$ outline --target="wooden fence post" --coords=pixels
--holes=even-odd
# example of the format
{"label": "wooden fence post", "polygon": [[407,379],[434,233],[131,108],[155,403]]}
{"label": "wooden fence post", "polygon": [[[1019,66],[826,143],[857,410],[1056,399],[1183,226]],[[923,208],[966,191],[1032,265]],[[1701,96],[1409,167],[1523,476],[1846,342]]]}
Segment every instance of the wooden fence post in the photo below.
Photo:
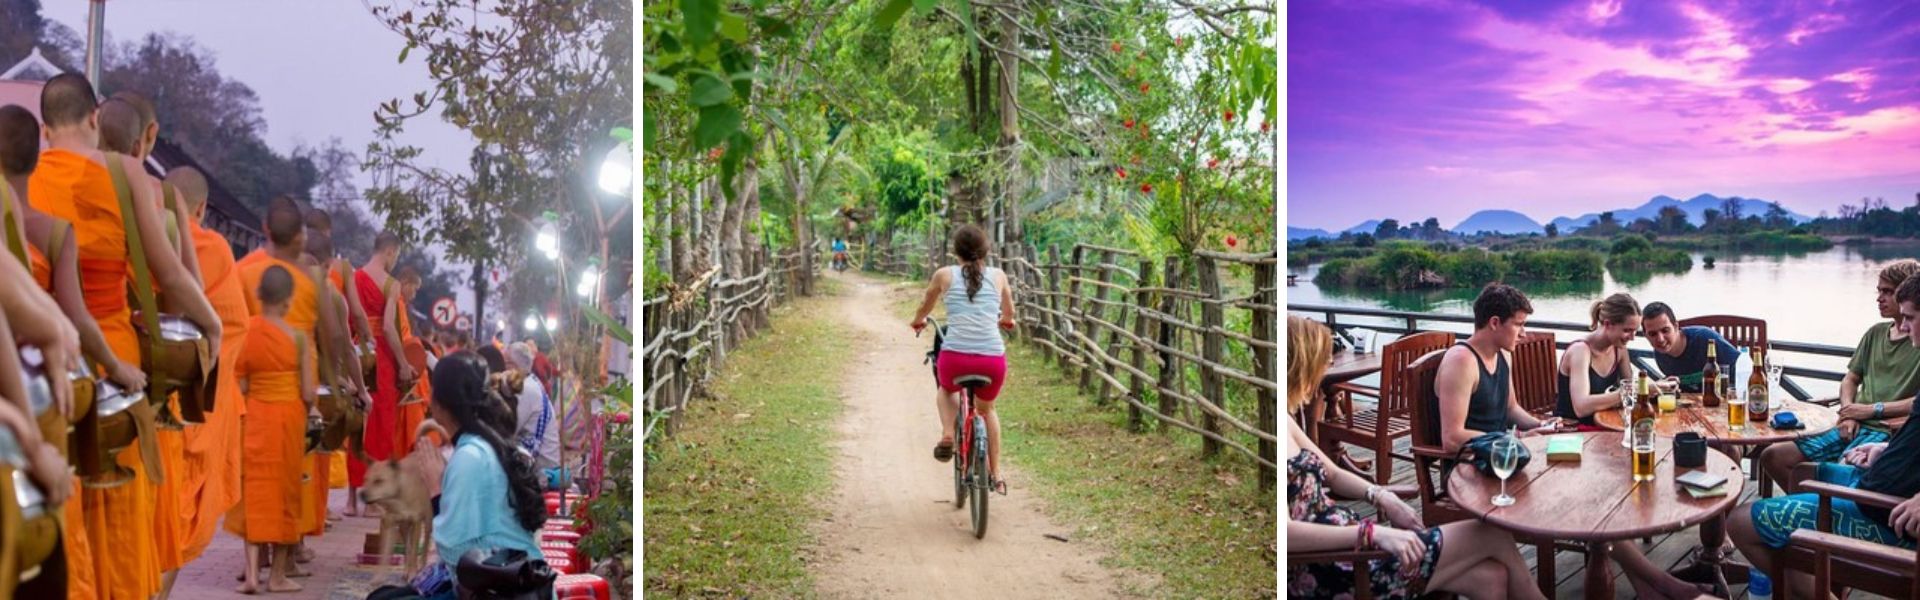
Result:
{"label": "wooden fence post", "polygon": [[[1176,294],[1167,293],[1161,295],[1157,310],[1164,316],[1156,319],[1157,329],[1154,334],[1160,345],[1167,348],[1175,348],[1180,337],[1179,332],[1174,325],[1166,321],[1165,317],[1174,317],[1179,298]],[[1184,372],[1178,355],[1162,350],[1160,354],[1161,366],[1159,373],[1158,389],[1179,393],[1183,391],[1185,382]],[[1170,256],[1165,259],[1165,282],[1163,286],[1169,289],[1178,289],[1186,277],[1179,258]],[[1161,415],[1174,416],[1176,407],[1176,400],[1172,395],[1162,392],[1159,396],[1158,408]]]}
{"label": "wooden fence post", "polygon": [[[1151,293],[1143,289],[1152,285],[1153,277],[1153,264],[1150,259],[1140,258],[1136,289],[1131,331],[1138,338],[1128,345],[1131,349],[1130,364],[1136,371],[1145,372],[1145,362],[1146,350],[1143,340],[1149,339],[1147,328],[1147,321],[1142,309],[1151,306]],[[1139,432],[1144,430],[1143,414],[1138,404],[1130,402],[1128,406],[1129,416],[1128,423],[1131,431]],[[1144,403],[1146,384],[1140,373],[1132,373],[1130,379],[1130,392],[1136,401]]]}
{"label": "wooden fence post", "polygon": [[[1107,317],[1106,303],[1108,288],[1104,285],[1095,285],[1091,297],[1086,300],[1082,321],[1085,326],[1082,331],[1088,343],[1095,347],[1086,349],[1085,355],[1090,367],[1081,371],[1080,388],[1087,392],[1092,382],[1093,370],[1109,371],[1111,367],[1103,362],[1099,362],[1094,350],[1099,347],[1098,341],[1104,328],[1095,326],[1097,322],[1105,321]],[[1094,280],[1100,284],[1108,284],[1110,280],[1112,252],[1105,250],[1096,250],[1093,254],[1097,263],[1097,275]],[[1104,406],[1108,400],[1110,388],[1102,379],[1096,397],[1096,405]]]}
{"label": "wooden fence post", "polygon": [[[1076,244],[1071,253],[1071,262],[1063,269],[1068,272],[1069,282],[1069,291],[1066,299],[1068,304],[1066,315],[1071,320],[1068,325],[1080,332],[1084,332],[1089,328],[1086,319],[1086,312],[1082,305],[1081,293],[1085,250],[1085,246]],[[1080,376],[1079,389],[1083,392],[1087,391],[1089,382],[1087,370],[1093,366],[1086,351],[1082,349],[1075,336],[1067,336],[1062,340],[1064,348],[1069,348],[1074,357],[1079,361],[1079,372]]]}
{"label": "wooden fence post", "polygon": [[[1218,369],[1224,355],[1224,336],[1217,331],[1224,326],[1222,304],[1223,298],[1218,279],[1217,265],[1212,258],[1202,255],[1195,255],[1197,281],[1201,292],[1206,296],[1206,300],[1201,302],[1202,322],[1202,356],[1204,360],[1201,371],[1202,397],[1212,402],[1224,411],[1227,407],[1223,378]],[[1214,434],[1221,434],[1219,420],[1213,413],[1202,410],[1201,420],[1202,428]],[[1203,437],[1203,456],[1210,458],[1218,454],[1222,445],[1215,439]]]}
{"label": "wooden fence post", "polygon": [[[1256,368],[1255,376],[1270,382],[1278,382],[1275,360],[1277,344],[1277,268],[1274,262],[1256,264],[1254,277],[1255,297],[1251,318],[1251,328],[1254,339],[1274,345],[1269,347],[1254,346],[1252,350]],[[1277,391],[1267,388],[1258,388],[1257,397],[1259,425],[1267,434],[1276,435],[1276,410],[1279,400]],[[1273,490],[1276,483],[1276,470],[1265,465],[1259,465],[1261,491]],[[1263,439],[1259,443],[1259,453],[1269,462],[1277,464],[1275,442]]]}
{"label": "wooden fence post", "polygon": [[1050,341],[1054,346],[1056,365],[1064,369],[1068,363],[1066,354],[1067,350],[1062,329],[1065,324],[1065,319],[1062,310],[1060,273],[1064,270],[1057,245],[1048,248],[1049,262],[1046,266],[1048,274],[1047,286],[1050,293],[1047,298],[1049,312],[1047,316]]}

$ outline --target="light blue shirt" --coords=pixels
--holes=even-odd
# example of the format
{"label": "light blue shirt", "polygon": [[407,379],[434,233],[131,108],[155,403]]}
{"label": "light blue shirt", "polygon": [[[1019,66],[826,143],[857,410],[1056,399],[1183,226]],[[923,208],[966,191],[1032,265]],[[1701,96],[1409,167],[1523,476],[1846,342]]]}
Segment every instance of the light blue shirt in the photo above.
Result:
{"label": "light blue shirt", "polygon": [[944,297],[949,323],[942,342],[942,350],[984,356],[1004,356],[1005,347],[998,328],[1001,306],[1001,297],[994,279],[1001,269],[986,266],[981,273],[981,286],[969,300],[964,269],[957,265],[952,267],[952,279]]}
{"label": "light blue shirt", "polygon": [[464,553],[474,549],[510,548],[524,550],[531,558],[539,558],[541,553],[533,533],[521,527],[509,502],[510,496],[506,473],[492,448],[478,435],[462,434],[444,473],[439,513],[433,520],[433,536],[440,559],[450,568],[455,567]]}

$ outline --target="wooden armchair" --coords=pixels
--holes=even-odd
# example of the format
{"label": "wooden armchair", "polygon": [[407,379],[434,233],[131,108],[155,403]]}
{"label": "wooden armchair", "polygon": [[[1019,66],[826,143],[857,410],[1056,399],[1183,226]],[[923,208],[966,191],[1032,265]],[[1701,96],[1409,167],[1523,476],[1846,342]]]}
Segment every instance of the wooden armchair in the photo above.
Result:
{"label": "wooden armchair", "polygon": [[1342,444],[1351,444],[1370,449],[1374,452],[1374,483],[1388,485],[1392,475],[1392,449],[1395,440],[1411,433],[1410,414],[1412,399],[1404,376],[1406,367],[1419,357],[1435,350],[1442,350],[1454,344],[1454,334],[1447,332],[1424,332],[1402,338],[1384,346],[1380,376],[1379,401],[1375,408],[1348,412],[1344,415],[1327,417],[1319,426],[1320,443],[1329,456],[1334,456]]}
{"label": "wooden armchair", "polygon": [[1678,323],[1679,327],[1699,326],[1711,329],[1720,335],[1733,345],[1740,348],[1760,347],[1764,349],[1768,346],[1767,323],[1764,319],[1727,315],[1706,315],[1683,320]]}
{"label": "wooden armchair", "polygon": [[1819,494],[1817,530],[1797,530],[1792,533],[1786,550],[1790,554],[1776,566],[1772,578],[1776,581],[1774,596],[1784,600],[1792,594],[1785,582],[1788,569],[1809,571],[1815,576],[1815,590],[1834,590],[1838,586],[1896,598],[1920,598],[1920,551],[1879,544],[1832,533],[1832,501],[1837,498],[1850,500],[1860,505],[1881,507],[1890,509],[1906,499],[1899,497],[1860,490],[1818,481],[1804,481],[1799,486],[1799,492]]}
{"label": "wooden armchair", "polygon": [[1557,353],[1555,334],[1550,331],[1536,331],[1526,333],[1517,345],[1513,367],[1514,393],[1523,408],[1533,415],[1551,415],[1556,409],[1558,392]]}

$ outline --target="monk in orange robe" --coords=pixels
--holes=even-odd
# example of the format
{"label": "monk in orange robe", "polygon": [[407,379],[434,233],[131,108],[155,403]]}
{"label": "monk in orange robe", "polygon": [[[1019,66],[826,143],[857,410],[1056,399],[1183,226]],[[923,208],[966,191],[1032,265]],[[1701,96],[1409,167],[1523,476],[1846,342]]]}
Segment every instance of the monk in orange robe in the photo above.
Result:
{"label": "monk in orange robe", "polygon": [[[186,533],[181,515],[187,514],[186,521],[191,521],[190,511],[182,512],[186,472],[184,456],[184,430],[177,416],[177,394],[170,394],[162,411],[162,420],[175,426],[159,428],[155,431],[163,472],[170,475],[158,482],[154,500],[154,519],[147,525],[152,528],[161,571],[161,597],[166,595],[183,560],[182,547]],[[144,160],[143,129],[139,109],[130,101],[120,96],[102,102],[98,110],[101,150],[130,156],[138,160]],[[129,186],[147,186],[155,198],[161,196],[160,182],[142,170],[127,173]],[[178,251],[179,223],[164,206],[159,206],[162,217],[168,221],[169,242]],[[196,292],[200,292],[196,277]]]}
{"label": "monk in orange robe", "polygon": [[312,411],[317,383],[314,352],[305,335],[285,319],[294,293],[295,274],[274,264],[263,271],[256,295],[265,313],[252,319],[234,373],[246,399],[241,501],[236,518],[227,518],[228,529],[246,540],[248,565],[243,583],[236,591],[248,595],[261,591],[258,575],[262,545],[272,549],[272,572],[264,590],[271,592],[297,592],[303,588],[289,579],[294,562],[293,549],[304,535],[297,523],[308,414]]}
{"label": "monk in orange robe", "polygon": [[422,284],[422,279],[418,269],[411,265],[404,265],[398,271],[396,297],[389,308],[392,320],[396,323],[396,332],[403,340],[402,357],[417,376],[411,389],[402,391],[397,438],[394,456],[396,460],[405,458],[413,449],[412,436],[419,424],[428,418],[428,401],[431,397],[430,378],[426,376],[428,371],[425,342],[416,336],[407,307],[412,304]]}
{"label": "monk in orange robe", "polygon": [[[257,288],[261,277],[267,268],[278,265],[292,273],[293,291],[285,321],[297,331],[307,335],[318,351],[316,365],[325,363],[329,345],[327,340],[344,338],[344,323],[337,318],[338,312],[321,310],[321,293],[331,291],[320,283],[316,273],[303,265],[306,241],[303,212],[298,203],[289,197],[281,196],[270,201],[264,222],[269,244],[238,261],[237,265],[243,288]],[[301,531],[324,531],[324,517],[316,523],[301,521]],[[257,315],[263,313],[258,299],[249,297],[249,313]],[[325,476],[318,465],[302,467],[311,474]],[[323,498],[325,481],[323,477],[318,483]],[[314,454],[306,460],[310,463],[321,455]],[[301,551],[295,558],[309,560]],[[323,501],[318,509],[325,510]]]}
{"label": "monk in orange robe", "polygon": [[[142,350],[134,331],[126,290],[131,269],[128,229],[106,165],[113,160],[127,173],[140,173],[141,165],[132,157],[98,151],[99,130],[92,86],[83,76],[70,73],[51,78],[42,88],[41,113],[49,146],[29,181],[29,202],[38,210],[73,224],[85,300],[111,349],[121,361],[138,363]],[[156,480],[164,480],[164,471],[150,471],[135,447],[123,450],[115,461],[134,472],[132,482],[103,490],[87,490],[84,499],[90,545],[99,550],[94,558],[99,595],[104,598],[148,598],[159,588],[161,553],[153,529]],[[208,335],[217,353],[223,325],[166,238],[164,224],[150,186],[131,185],[130,218],[139,231],[150,272],[171,305]]]}
{"label": "monk in orange robe", "polygon": [[189,216],[188,227],[201,268],[203,289],[224,323],[224,350],[219,359],[217,395],[213,409],[202,426],[189,426],[185,434],[186,498],[194,510],[188,516],[182,561],[190,562],[200,556],[211,541],[220,518],[239,501],[244,398],[235,380],[235,367],[250,320],[246,300],[229,241],[219,233],[201,226],[206,214],[208,191],[206,180],[196,168],[183,166],[170,170],[166,182],[176,189]]}
{"label": "monk in orange robe", "polygon": [[[38,163],[40,130],[37,119],[22,106],[0,106],[0,172],[6,177],[6,210],[16,217],[10,223],[17,227],[9,236],[19,236],[36,286],[52,296],[65,320],[77,331],[84,359],[101,366],[108,379],[126,389],[144,389],[147,379],[134,362],[120,361],[107,344],[94,317],[88,312],[78,275],[77,252],[71,224],[39,212],[26,201],[30,177]],[[73,600],[97,599],[93,555],[88,539],[79,478],[72,478],[70,493],[75,500],[64,505],[63,545],[69,578],[68,597]],[[53,440],[64,447],[66,439]],[[70,420],[71,414],[59,418]]]}

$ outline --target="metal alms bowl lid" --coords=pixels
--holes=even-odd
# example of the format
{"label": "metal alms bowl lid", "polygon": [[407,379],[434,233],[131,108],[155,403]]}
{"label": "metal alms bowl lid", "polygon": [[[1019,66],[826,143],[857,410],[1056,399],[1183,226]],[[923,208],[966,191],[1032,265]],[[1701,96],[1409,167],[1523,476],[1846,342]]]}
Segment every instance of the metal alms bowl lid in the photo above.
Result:
{"label": "metal alms bowl lid", "polygon": [[101,417],[109,417],[121,412],[134,404],[145,400],[144,392],[136,390],[132,391],[122,389],[114,382],[102,380],[98,385],[95,406],[97,415]]}
{"label": "metal alms bowl lid", "polygon": [[205,337],[203,332],[199,326],[184,317],[176,315],[161,315],[158,319],[161,331],[161,339],[174,342],[203,340]]}
{"label": "metal alms bowl lid", "polygon": [[12,475],[15,488],[15,500],[22,511],[24,519],[33,519],[44,515],[46,498],[44,494],[27,474],[28,461],[23,449],[11,430],[6,428],[0,428],[0,461],[12,466],[15,470]]}
{"label": "metal alms bowl lid", "polygon": [[30,407],[34,416],[38,417],[51,407],[53,402],[51,382],[46,378],[45,359],[39,348],[28,345],[19,347],[19,354],[22,365],[22,373],[25,377],[25,384]]}

